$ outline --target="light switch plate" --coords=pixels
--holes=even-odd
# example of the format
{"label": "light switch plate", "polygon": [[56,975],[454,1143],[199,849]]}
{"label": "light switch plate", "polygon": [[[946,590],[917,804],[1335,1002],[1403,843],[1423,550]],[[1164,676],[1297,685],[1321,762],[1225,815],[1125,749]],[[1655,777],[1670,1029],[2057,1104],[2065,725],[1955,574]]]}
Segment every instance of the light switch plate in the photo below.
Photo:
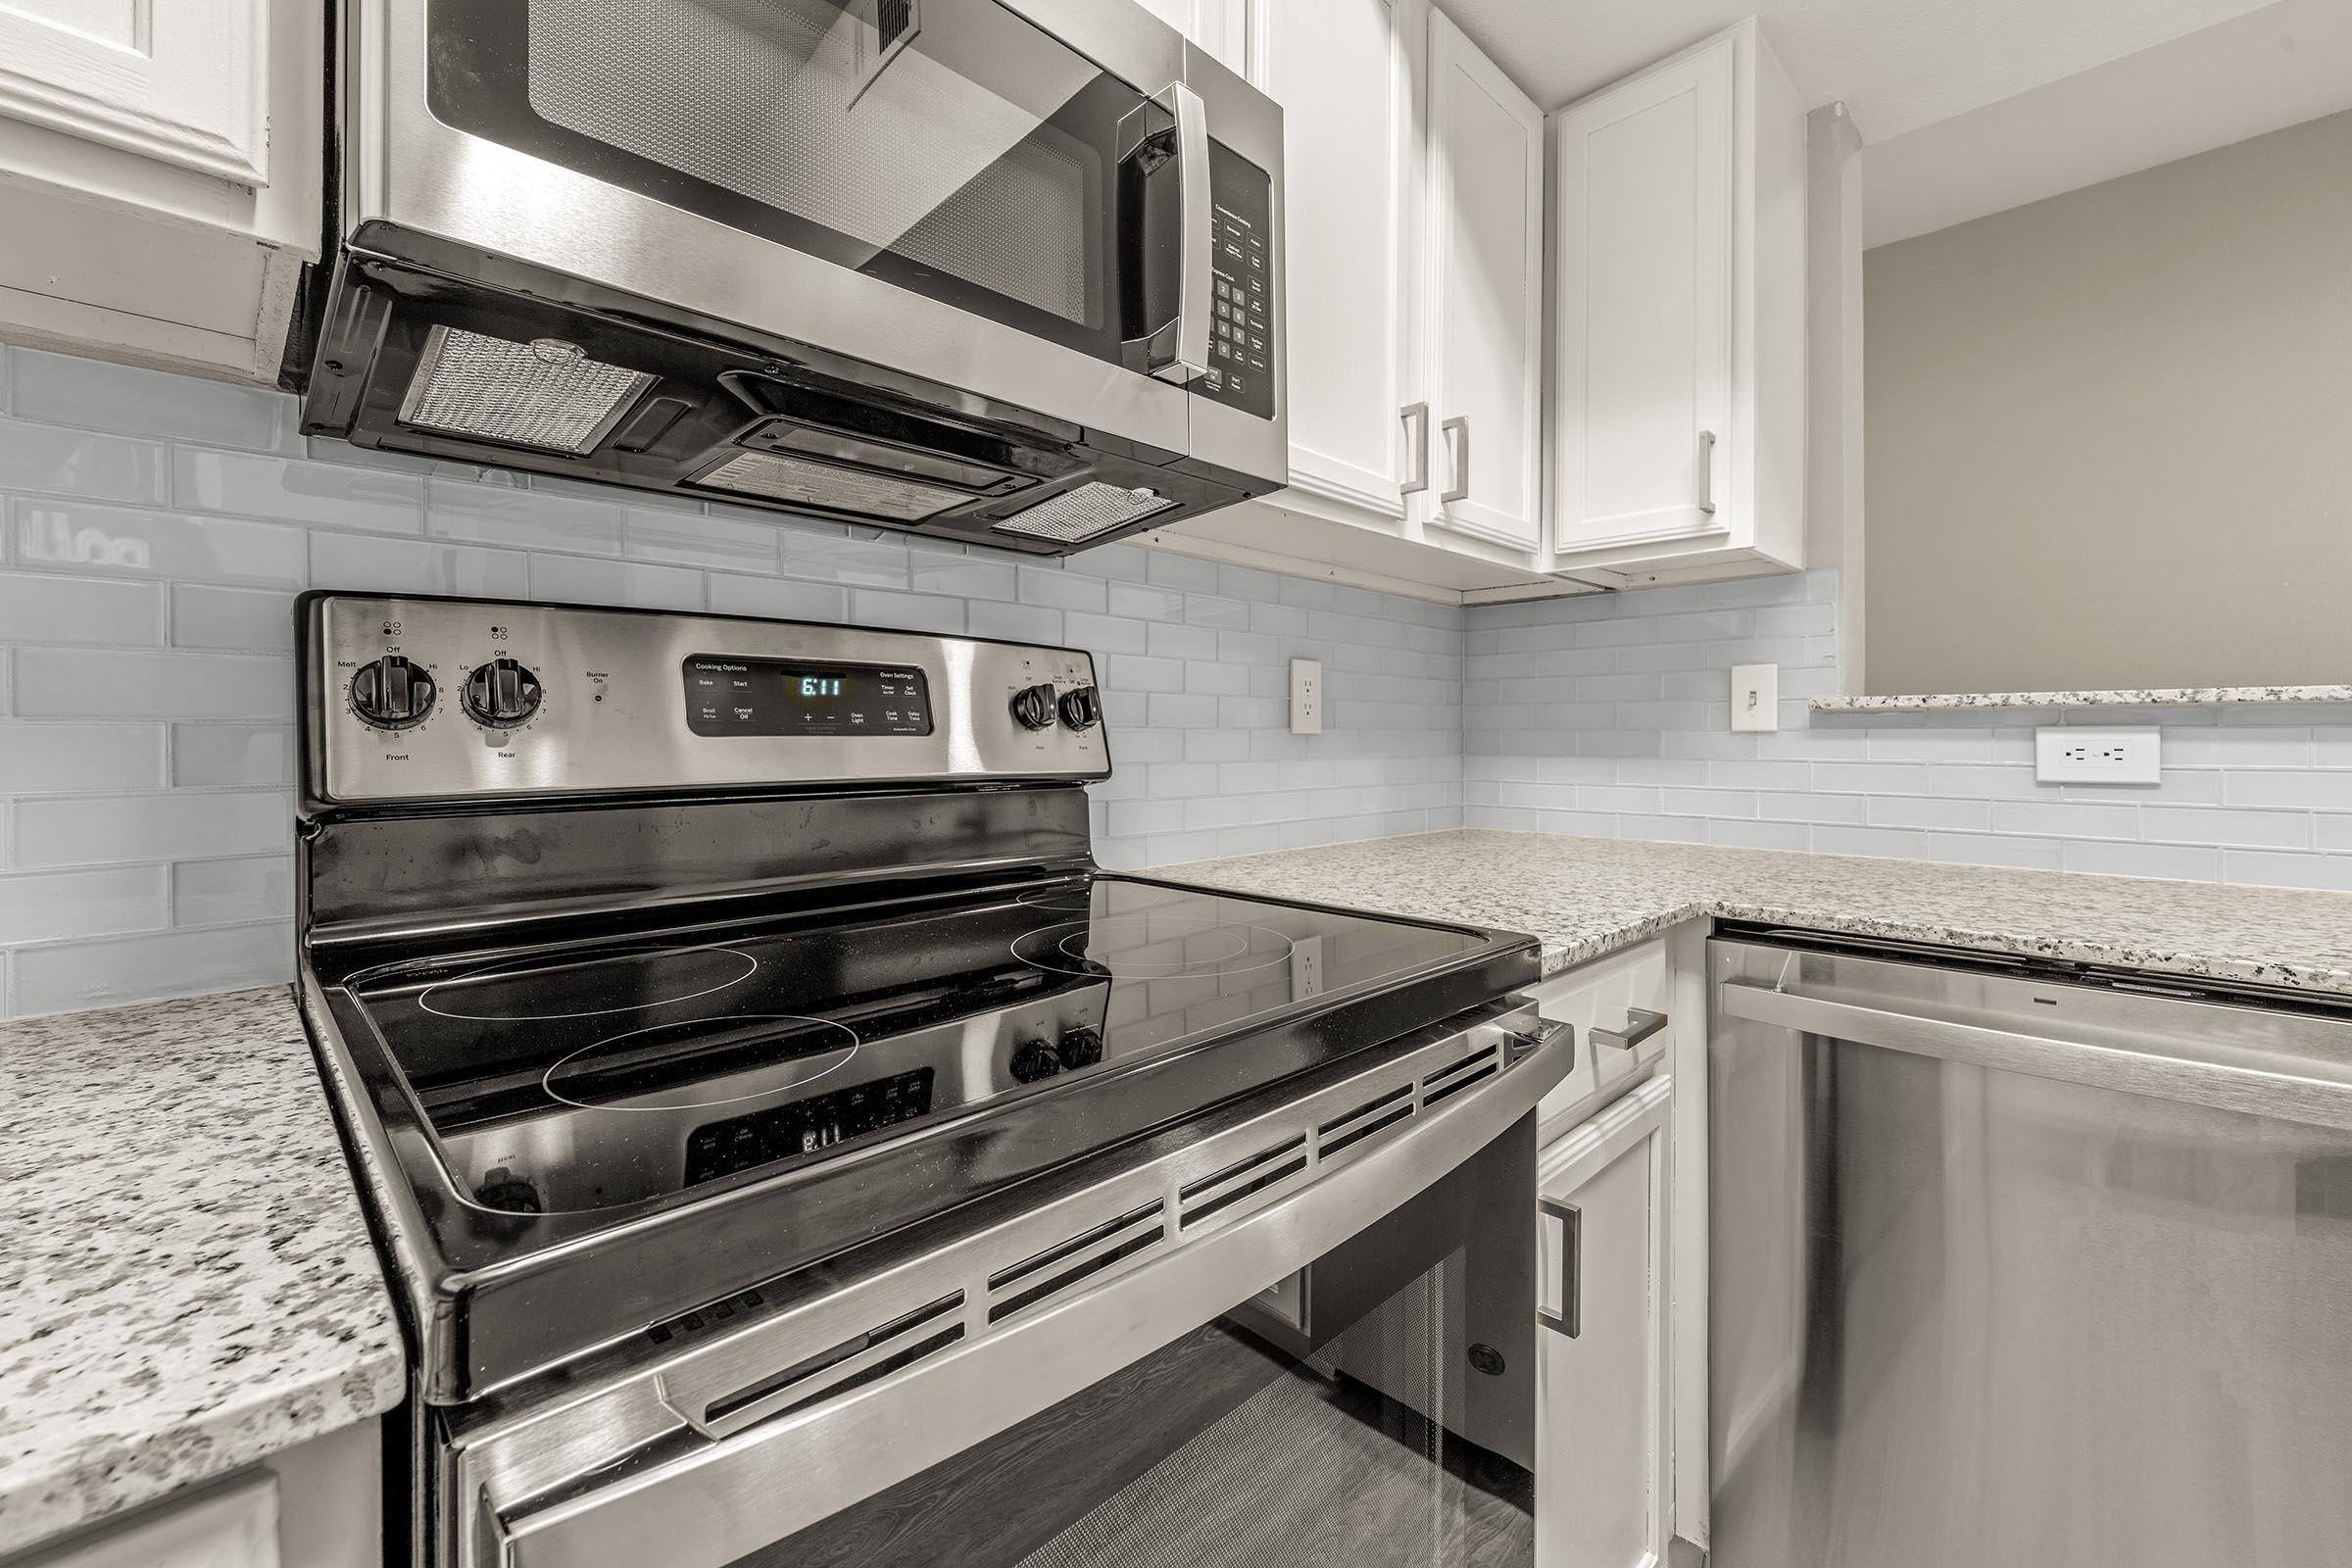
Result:
{"label": "light switch plate", "polygon": [[2106,728],[2055,726],[2038,728],[2035,733],[2036,779],[2041,782],[2127,785],[2156,785],[2161,783],[2161,730],[2154,726]]}
{"label": "light switch plate", "polygon": [[1731,671],[1731,728],[1735,731],[1775,731],[1779,730],[1778,663],[1735,665]]}
{"label": "light switch plate", "polygon": [[1293,659],[1290,662],[1291,686],[1290,728],[1293,734],[1322,734],[1324,702],[1322,665],[1318,660]]}

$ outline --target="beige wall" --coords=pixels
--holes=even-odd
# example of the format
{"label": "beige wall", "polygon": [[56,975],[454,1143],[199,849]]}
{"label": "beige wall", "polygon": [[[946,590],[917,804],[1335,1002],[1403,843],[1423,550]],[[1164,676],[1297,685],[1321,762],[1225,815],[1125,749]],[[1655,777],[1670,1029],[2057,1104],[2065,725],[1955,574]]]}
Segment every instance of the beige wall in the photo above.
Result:
{"label": "beige wall", "polygon": [[2352,114],[2342,114],[1867,253],[1865,261],[1868,539],[1866,682],[1874,694],[2352,681]]}

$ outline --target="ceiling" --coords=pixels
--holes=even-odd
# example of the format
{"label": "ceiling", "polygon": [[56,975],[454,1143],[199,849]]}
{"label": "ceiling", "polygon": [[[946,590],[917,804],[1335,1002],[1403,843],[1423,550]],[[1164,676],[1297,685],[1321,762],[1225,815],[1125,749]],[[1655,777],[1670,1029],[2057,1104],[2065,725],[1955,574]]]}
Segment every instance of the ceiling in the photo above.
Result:
{"label": "ceiling", "polygon": [[2253,13],[1866,148],[1864,245],[1890,243],[2110,179],[2352,108],[2352,4],[2345,0],[2279,0]]}
{"label": "ceiling", "polygon": [[1866,143],[1883,142],[2259,9],[2263,0],[1444,0],[1444,9],[1547,111],[1569,102],[1752,14],[1762,18],[1765,32],[1810,105],[1844,99]]}

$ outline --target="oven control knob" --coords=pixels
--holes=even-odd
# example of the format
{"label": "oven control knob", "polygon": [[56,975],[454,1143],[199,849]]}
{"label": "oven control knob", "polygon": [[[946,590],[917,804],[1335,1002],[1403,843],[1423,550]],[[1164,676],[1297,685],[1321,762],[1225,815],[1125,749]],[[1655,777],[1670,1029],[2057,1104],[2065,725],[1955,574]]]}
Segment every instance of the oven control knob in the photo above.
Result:
{"label": "oven control knob", "polygon": [[1061,723],[1072,730],[1081,731],[1092,728],[1100,722],[1102,714],[1100,696],[1096,687],[1088,685],[1073,688],[1061,694],[1057,706]]}
{"label": "oven control knob", "polygon": [[1017,1083],[1030,1084],[1050,1077],[1060,1071],[1061,1065],[1053,1049],[1040,1039],[1023,1042],[1014,1050],[1009,1064],[1011,1073]]}
{"label": "oven control knob", "polygon": [[1013,696],[1010,705],[1011,714],[1024,727],[1032,731],[1047,729],[1054,724],[1056,715],[1054,690],[1051,684],[1037,684],[1025,688]]}
{"label": "oven control knob", "polygon": [[400,655],[386,655],[361,667],[351,679],[350,694],[353,710],[364,722],[378,728],[390,730],[407,729],[423,721],[432,710],[438,691],[430,674]]}
{"label": "oven control knob", "polygon": [[1102,1059],[1103,1044],[1101,1033],[1092,1027],[1080,1026],[1069,1030],[1060,1037],[1056,1050],[1059,1062],[1064,1069],[1073,1070],[1099,1063]]}
{"label": "oven control knob", "polygon": [[479,723],[494,728],[510,728],[527,721],[539,709],[543,693],[535,673],[513,659],[502,656],[474,669],[466,679],[462,701],[469,716]]}

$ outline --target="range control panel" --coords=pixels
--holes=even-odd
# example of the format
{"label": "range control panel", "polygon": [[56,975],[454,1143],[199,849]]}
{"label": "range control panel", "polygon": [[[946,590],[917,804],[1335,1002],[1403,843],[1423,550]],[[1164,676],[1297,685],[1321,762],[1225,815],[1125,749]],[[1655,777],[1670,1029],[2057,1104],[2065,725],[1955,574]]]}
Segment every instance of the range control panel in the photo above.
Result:
{"label": "range control panel", "polygon": [[302,609],[306,799],[333,803],[731,786],[1097,779],[1111,770],[1091,656],[1079,651],[867,628],[487,601],[319,594],[306,596]]}

